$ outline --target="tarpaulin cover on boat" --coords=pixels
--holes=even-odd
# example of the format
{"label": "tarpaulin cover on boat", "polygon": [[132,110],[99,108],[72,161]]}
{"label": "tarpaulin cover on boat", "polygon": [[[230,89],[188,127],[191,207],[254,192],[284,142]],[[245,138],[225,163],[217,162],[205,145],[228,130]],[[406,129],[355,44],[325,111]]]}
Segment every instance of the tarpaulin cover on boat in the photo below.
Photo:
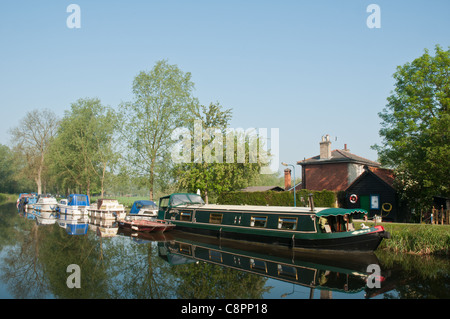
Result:
{"label": "tarpaulin cover on boat", "polygon": [[337,208],[329,208],[322,210],[316,214],[317,217],[336,216],[342,216],[348,214],[360,213],[364,214],[368,214],[369,213],[365,210],[360,208],[351,209]]}
{"label": "tarpaulin cover on boat", "polygon": [[152,209],[157,209],[157,205],[153,201],[147,200],[137,200],[139,201],[135,201],[130,211],[130,214],[138,214],[140,209],[143,208],[143,207],[151,210]]}

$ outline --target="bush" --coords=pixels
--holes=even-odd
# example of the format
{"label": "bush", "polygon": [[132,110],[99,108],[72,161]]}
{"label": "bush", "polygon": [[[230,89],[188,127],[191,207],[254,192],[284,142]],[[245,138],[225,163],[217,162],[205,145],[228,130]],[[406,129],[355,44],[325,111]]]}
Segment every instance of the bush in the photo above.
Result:
{"label": "bush", "polygon": [[[227,205],[246,205],[269,206],[294,206],[293,196],[294,196],[292,192],[275,192],[271,191],[265,192],[245,192],[238,191],[234,192],[227,192],[218,197],[217,202],[218,204]],[[308,202],[309,194],[313,194],[314,203],[315,207],[334,207],[336,202],[336,195],[334,192],[325,190],[319,191],[300,190],[296,192],[296,202],[297,206],[308,206]]]}

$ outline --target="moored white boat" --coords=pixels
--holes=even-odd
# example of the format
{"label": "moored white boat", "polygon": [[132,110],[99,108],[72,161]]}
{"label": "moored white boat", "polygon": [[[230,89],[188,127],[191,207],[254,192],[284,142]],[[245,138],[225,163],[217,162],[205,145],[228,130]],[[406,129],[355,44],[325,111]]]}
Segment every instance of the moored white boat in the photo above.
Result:
{"label": "moored white boat", "polygon": [[80,218],[83,217],[88,217],[89,200],[87,195],[79,194],[72,194],[66,199],[62,199],[58,204],[58,210],[60,214],[70,215],[71,216]]}
{"label": "moored white boat", "polygon": [[35,204],[31,204],[31,213],[35,215],[38,223],[41,224],[51,224],[55,223],[57,215],[58,203],[55,197],[49,196],[39,196]]}
{"label": "moored white boat", "polygon": [[88,208],[88,213],[90,217],[98,219],[109,219],[113,220],[125,218],[126,214],[124,206],[114,199],[98,199],[96,203],[91,204]]}

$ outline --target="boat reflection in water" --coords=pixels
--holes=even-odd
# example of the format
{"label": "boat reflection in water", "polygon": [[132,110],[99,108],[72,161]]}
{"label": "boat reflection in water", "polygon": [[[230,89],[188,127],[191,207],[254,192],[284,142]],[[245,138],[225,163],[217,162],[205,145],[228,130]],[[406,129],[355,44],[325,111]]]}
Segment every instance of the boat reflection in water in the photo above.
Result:
{"label": "boat reflection in water", "polygon": [[89,229],[90,229],[96,233],[98,237],[113,237],[117,235],[118,229],[118,224],[116,220],[114,219],[107,219],[100,217],[96,217],[91,215],[89,218]]}
{"label": "boat reflection in water", "polygon": [[57,223],[60,227],[65,229],[68,235],[86,235],[88,230],[89,224],[89,218],[86,216],[82,216],[70,214],[60,213],[58,216]]}
{"label": "boat reflection in water", "polygon": [[127,237],[131,237],[134,241],[139,243],[166,242],[174,240],[173,235],[172,237],[171,232],[144,232],[136,231],[130,228],[124,228],[120,227],[118,232],[117,235]]}
{"label": "boat reflection in water", "polygon": [[302,286],[311,288],[311,299],[315,288],[325,291],[337,291],[347,293],[357,293],[367,288],[367,282],[371,274],[367,272],[367,267],[372,264],[378,265],[379,261],[374,253],[345,253],[339,252],[326,254],[308,251],[301,252],[277,246],[260,244],[243,244],[236,241],[224,239],[216,239],[174,230],[171,234],[173,240],[158,243],[158,255],[169,263],[175,265],[200,261],[223,266]]}

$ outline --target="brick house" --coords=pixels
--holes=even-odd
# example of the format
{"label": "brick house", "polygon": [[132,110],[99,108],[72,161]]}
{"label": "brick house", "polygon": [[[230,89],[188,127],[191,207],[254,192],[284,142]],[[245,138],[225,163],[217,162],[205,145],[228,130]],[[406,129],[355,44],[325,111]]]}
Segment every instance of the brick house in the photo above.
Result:
{"label": "brick house", "polygon": [[[344,192],[345,196],[345,201],[338,204],[341,206],[351,208],[365,208],[369,213],[369,218],[375,215],[390,217],[385,220],[398,220],[401,214],[398,209],[397,193],[393,185],[394,178],[392,170],[382,168],[380,163],[372,161],[351,153],[345,144],[344,149],[331,149],[331,143],[329,135],[324,135],[320,143],[320,154],[296,163],[302,167],[302,180],[301,185],[296,186],[296,190],[302,189],[315,190],[329,190],[337,192]],[[290,179],[290,172],[285,171],[285,181]],[[388,212],[384,211],[383,208],[390,211]],[[354,198],[350,199],[353,194]]]}
{"label": "brick house", "polygon": [[320,190],[345,191],[364,171],[364,166],[373,167],[380,167],[381,164],[350,153],[346,146],[342,149],[331,150],[331,143],[329,135],[324,135],[320,144],[320,154],[296,163],[302,167],[302,188],[312,190]]}

